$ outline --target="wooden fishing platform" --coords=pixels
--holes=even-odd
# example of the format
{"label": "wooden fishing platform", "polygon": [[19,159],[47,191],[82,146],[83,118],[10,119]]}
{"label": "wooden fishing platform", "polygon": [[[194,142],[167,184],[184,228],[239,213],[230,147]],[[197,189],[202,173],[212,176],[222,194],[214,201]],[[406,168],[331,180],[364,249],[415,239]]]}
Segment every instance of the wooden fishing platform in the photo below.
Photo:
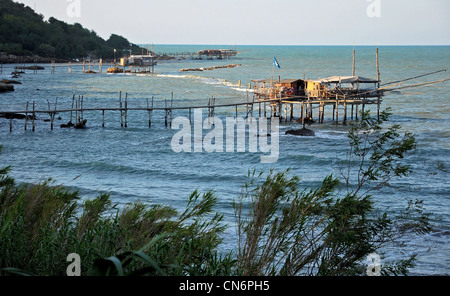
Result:
{"label": "wooden fishing platform", "polygon": [[[0,117],[10,119],[10,131],[13,131],[13,119],[25,119],[25,124],[24,128],[26,131],[31,120],[32,131],[35,131],[36,114],[48,114],[50,119],[43,120],[50,122],[50,127],[53,131],[56,114],[70,113],[70,121],[66,124],[61,124],[61,128],[77,127],[82,128],[86,126],[87,121],[84,117],[84,112],[102,112],[102,127],[105,127],[105,112],[120,112],[120,127],[128,127],[128,112],[148,112],[148,128],[152,126],[152,116],[154,111],[164,112],[164,118],[165,126],[171,125],[174,111],[183,110],[188,112],[190,121],[193,109],[208,109],[208,117],[214,117],[217,108],[226,108],[229,115],[230,108],[234,108],[236,119],[238,115],[238,108],[245,109],[244,118],[256,117],[256,111],[259,117],[276,118],[281,122],[295,121],[301,122],[304,126],[313,122],[324,123],[326,106],[332,106],[332,123],[339,124],[340,117],[344,126],[349,120],[358,119],[358,114],[363,113],[367,105],[376,105],[378,117],[380,113],[380,108],[385,92],[411,87],[424,86],[450,80],[445,79],[408,86],[400,86],[402,82],[446,71],[445,69],[397,81],[381,84],[377,48],[376,55],[377,79],[371,79],[355,76],[355,51],[353,51],[353,76],[335,76],[323,79],[312,80],[300,79],[289,79],[251,80],[254,84],[252,98],[250,98],[247,90],[247,100],[244,102],[217,104],[214,97],[210,98],[207,104],[192,106],[173,106],[173,92],[170,100],[163,99],[164,106],[156,106],[154,97],[146,99],[146,106],[129,106],[128,93],[123,97],[120,91],[117,107],[113,107],[110,99],[107,107],[85,107],[84,102],[84,96],[77,96],[73,95],[71,108],[58,109],[58,98],[52,105],[47,99],[47,109],[36,109],[36,102],[27,102],[25,109],[0,111]],[[314,109],[318,109],[317,114],[312,114]],[[372,85],[372,87],[362,87],[366,84]]]}
{"label": "wooden fishing platform", "polygon": [[[342,123],[345,124],[347,120],[347,106],[351,104],[351,119],[353,119],[354,110],[353,106],[362,106],[363,111],[365,105],[379,103],[378,99],[357,99],[345,98],[337,96],[334,101],[329,100],[305,99],[293,98],[259,99],[247,97],[247,102],[216,104],[216,98],[212,97],[204,105],[188,106],[173,106],[173,94],[170,100],[165,99],[162,106],[155,106],[155,102],[154,97],[146,100],[147,106],[138,106],[134,107],[129,105],[128,96],[127,92],[124,97],[120,91],[116,108],[110,104],[106,107],[89,107],[85,105],[84,96],[72,96],[72,108],[64,108],[58,109],[58,98],[51,104],[47,99],[47,110],[37,109],[35,101],[27,103],[25,108],[21,110],[16,110],[0,111],[0,117],[6,118],[10,120],[10,131],[13,131],[13,120],[25,120],[24,128],[26,131],[30,124],[33,132],[36,128],[35,120],[38,120],[37,114],[48,114],[50,118],[43,120],[50,123],[50,129],[53,130],[56,116],[65,113],[69,113],[70,119],[69,123],[60,125],[63,129],[78,126],[83,128],[86,124],[84,113],[89,112],[102,112],[102,127],[105,127],[105,112],[116,112],[120,113],[120,127],[128,127],[128,116],[129,112],[137,112],[139,111],[148,113],[148,127],[151,128],[152,124],[153,112],[163,112],[164,116],[165,126],[171,125],[174,111],[185,110],[184,115],[188,114],[190,121],[193,109],[203,109],[208,110],[208,117],[214,117],[218,108],[227,108],[227,112],[230,113],[230,109],[234,111],[236,119],[241,112],[243,118],[256,117],[276,118],[281,122],[293,121],[301,119],[303,124],[313,118],[313,110],[316,104],[319,108],[318,119],[319,124],[324,122],[324,107],[328,105],[333,105],[333,121],[338,122],[339,114],[338,109],[344,107],[344,112]],[[299,108],[294,108],[294,106],[299,106]]]}

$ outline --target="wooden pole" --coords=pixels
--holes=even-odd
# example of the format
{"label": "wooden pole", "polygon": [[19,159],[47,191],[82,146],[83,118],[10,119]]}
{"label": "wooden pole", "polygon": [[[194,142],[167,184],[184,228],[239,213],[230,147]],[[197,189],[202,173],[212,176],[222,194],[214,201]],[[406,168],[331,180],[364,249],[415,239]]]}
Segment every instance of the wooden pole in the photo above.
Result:
{"label": "wooden pole", "polygon": [[308,114],[309,118],[311,118],[312,120],[313,115],[312,110],[312,106],[310,98],[308,98]]}
{"label": "wooden pole", "polygon": [[335,114],[336,106],[337,105],[333,104],[332,119],[334,122],[335,118]]}
{"label": "wooden pole", "polygon": [[125,120],[125,128],[127,128],[127,95],[128,95],[126,92],[125,97],[125,114],[124,112]]}
{"label": "wooden pole", "polygon": [[346,125],[347,117],[347,108],[346,95],[344,95],[344,114],[343,121],[343,125]]}
{"label": "wooden pole", "polygon": [[319,106],[318,119],[318,123],[321,124],[322,122],[322,118],[323,106],[322,104],[324,103],[320,102]]}
{"label": "wooden pole", "polygon": [[290,121],[292,121],[294,116],[293,111],[294,113],[294,106],[291,102],[290,107]]}
{"label": "wooden pole", "polygon": [[300,115],[301,113],[301,118],[305,117],[304,116],[304,100],[302,100],[302,104],[299,106],[301,106],[301,110]]}
{"label": "wooden pole", "polygon": [[120,113],[120,117],[121,127],[123,127],[123,116],[122,103],[121,96],[121,92],[120,90],[119,97]]}
{"label": "wooden pole", "polygon": [[33,110],[32,125],[32,130],[34,133],[35,129],[35,101],[33,101]]}
{"label": "wooden pole", "polygon": [[165,124],[166,128],[168,124],[168,120],[167,116],[168,118],[167,103],[167,99],[165,99]]}
{"label": "wooden pole", "polygon": [[81,115],[81,120],[85,119],[84,118],[83,108],[84,96],[84,95],[82,95],[81,98],[80,106],[81,108],[81,113],[80,111]]}
{"label": "wooden pole", "polygon": [[353,63],[352,72],[352,76],[355,76],[355,59],[356,61],[355,56],[355,49],[353,49]]}
{"label": "wooden pole", "polygon": [[154,98],[152,95],[152,108],[149,113],[149,129],[151,126],[152,114],[154,103]]}
{"label": "wooden pole", "polygon": [[306,113],[305,106],[305,102],[306,101],[302,100],[302,125],[304,129],[305,127],[305,119]]}
{"label": "wooden pole", "polygon": [[72,124],[73,111],[74,105],[74,101],[75,95],[73,95],[72,102],[72,107],[70,113],[70,121]]}
{"label": "wooden pole", "polygon": [[380,84],[380,76],[379,65],[379,61],[378,46],[376,49],[376,64],[377,72],[378,88]]}
{"label": "wooden pole", "polygon": [[338,124],[338,103],[339,105],[338,95],[336,95],[336,101],[335,116],[336,124]]}
{"label": "wooden pole", "polygon": [[322,107],[322,112],[321,123],[325,122],[324,121],[324,115],[325,111],[324,113],[325,104],[323,104]]}
{"label": "wooden pole", "polygon": [[[151,114],[152,112],[149,106],[149,101],[147,98],[147,109],[149,118],[148,121],[148,125],[150,129],[151,127],[151,122],[152,114]],[[153,107],[153,96],[152,98],[152,109]]]}
{"label": "wooden pole", "polygon": [[[378,48],[377,46],[376,53],[376,62],[377,72],[378,88],[380,88],[380,78],[379,61],[379,57]],[[378,94],[377,105],[377,118],[379,121],[380,115],[380,97]],[[379,92],[378,90],[377,92]]]}
{"label": "wooden pole", "polygon": [[380,96],[378,96],[377,101],[377,119],[379,122],[380,118],[380,102],[381,104]]}

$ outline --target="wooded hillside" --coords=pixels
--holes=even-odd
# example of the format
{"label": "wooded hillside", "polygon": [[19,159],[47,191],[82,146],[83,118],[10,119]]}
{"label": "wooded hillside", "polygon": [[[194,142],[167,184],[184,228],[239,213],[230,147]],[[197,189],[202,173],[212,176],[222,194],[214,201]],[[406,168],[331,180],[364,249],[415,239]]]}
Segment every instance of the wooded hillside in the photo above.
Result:
{"label": "wooded hillside", "polygon": [[[94,31],[84,28],[81,24],[77,23],[71,25],[51,17],[47,20],[44,20],[44,16],[36,13],[31,8],[20,3],[16,3],[11,0],[0,0],[0,52],[20,56],[32,56],[36,55],[44,58],[71,59],[86,57],[110,59],[114,57],[114,49],[117,50],[116,58],[123,54],[130,49],[130,42],[124,37],[113,34],[106,41],[99,36]],[[140,52],[141,48],[133,44],[133,50]]]}

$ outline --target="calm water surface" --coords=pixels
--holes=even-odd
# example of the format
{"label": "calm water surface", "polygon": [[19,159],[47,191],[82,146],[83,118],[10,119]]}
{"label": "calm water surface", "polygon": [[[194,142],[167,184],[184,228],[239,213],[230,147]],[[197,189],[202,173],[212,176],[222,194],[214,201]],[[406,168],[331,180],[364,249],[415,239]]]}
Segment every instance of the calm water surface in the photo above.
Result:
{"label": "calm water surface", "polygon": [[[179,209],[184,207],[189,193],[197,189],[205,192],[213,188],[219,197],[217,210],[225,214],[225,221],[230,227],[224,238],[223,249],[229,249],[234,247],[234,215],[231,203],[239,194],[250,170],[268,172],[272,167],[280,171],[291,167],[292,173],[301,177],[301,187],[308,188],[318,186],[325,176],[337,172],[336,162],[345,157],[348,146],[347,127],[333,125],[331,121],[331,107],[325,111],[325,124],[311,126],[317,137],[299,137],[284,135],[285,130],[299,126],[294,123],[281,123],[279,137],[279,160],[273,164],[260,164],[261,153],[174,153],[171,147],[171,139],[177,131],[164,127],[164,115],[162,111],[153,113],[152,128],[148,128],[148,112],[136,111],[128,113],[128,128],[120,128],[120,112],[106,111],[103,129],[101,112],[85,112],[84,116],[89,122],[86,130],[60,129],[59,124],[69,122],[69,114],[61,114],[54,131],[50,131],[50,123],[43,121],[48,115],[40,115],[36,123],[36,132],[24,131],[24,120],[14,120],[13,132],[9,133],[9,120],[0,118],[0,144],[5,147],[0,159],[1,166],[12,165],[12,175],[18,182],[36,182],[51,178],[58,183],[80,191],[84,198],[93,198],[100,192],[110,192],[114,202],[124,204],[139,200],[152,204],[163,203]],[[0,94],[0,110],[23,110],[27,102],[35,101],[38,109],[47,109],[58,97],[58,107],[71,107],[73,95],[84,95],[84,107],[119,106],[119,92],[128,93],[128,107],[145,107],[148,99],[153,99],[156,107],[164,107],[164,101],[173,98],[173,106],[206,105],[209,98],[214,96],[217,104],[243,102],[252,95],[244,89],[252,79],[270,78],[273,70],[272,60],[275,55],[282,68],[274,71],[276,78],[321,78],[337,75],[352,75],[352,47],[286,46],[237,46],[238,56],[230,60],[202,60],[162,61],[155,67],[155,75],[100,74],[92,75],[83,74],[80,66],[72,66],[72,74],[68,74],[67,67],[56,67],[56,74],[50,74],[50,64],[39,74],[27,73],[19,79],[23,84],[15,86],[16,92]],[[417,266],[411,273],[421,275],[450,274],[450,188],[449,184],[450,162],[450,87],[448,81],[425,88],[412,88],[388,94],[385,98],[381,108],[392,107],[394,112],[391,121],[416,134],[418,146],[416,151],[406,159],[414,169],[411,175],[393,183],[391,187],[375,194],[377,205],[382,210],[393,211],[406,207],[405,199],[423,199],[426,210],[434,214],[434,229],[430,235],[409,238],[405,251],[390,250],[388,256],[403,256],[415,252],[419,253]],[[381,82],[394,81],[446,68],[450,65],[450,47],[380,47]],[[376,79],[375,47],[357,47],[356,74]],[[161,52],[195,51],[208,48],[230,48],[226,46],[193,46],[157,45],[154,50]],[[240,63],[241,67],[200,72],[178,72],[184,68],[208,67]],[[410,83],[416,83],[448,78],[448,72],[433,76],[428,76]],[[218,108],[215,115],[221,118],[234,115],[234,108]],[[2,78],[8,78],[13,65],[3,65]],[[174,116],[188,116],[185,111],[174,111]],[[245,108],[238,108],[239,116],[245,116]],[[109,67],[104,64],[103,73]],[[205,117],[208,110],[202,110]]]}

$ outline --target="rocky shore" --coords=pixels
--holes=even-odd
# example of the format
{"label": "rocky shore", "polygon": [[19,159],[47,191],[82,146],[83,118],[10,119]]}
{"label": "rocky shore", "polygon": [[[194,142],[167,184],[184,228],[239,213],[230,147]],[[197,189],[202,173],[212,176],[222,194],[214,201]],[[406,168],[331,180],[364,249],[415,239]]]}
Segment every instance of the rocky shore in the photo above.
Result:
{"label": "rocky shore", "polygon": [[54,61],[57,63],[64,63],[70,61],[67,59],[48,58],[37,56],[18,56],[10,54],[8,54],[4,52],[0,52],[0,63],[7,64],[31,63],[52,63],[50,62]]}
{"label": "rocky shore", "polygon": [[11,84],[20,84],[22,83],[14,80],[12,80],[4,79],[0,81],[0,92],[14,91],[14,86]]}

